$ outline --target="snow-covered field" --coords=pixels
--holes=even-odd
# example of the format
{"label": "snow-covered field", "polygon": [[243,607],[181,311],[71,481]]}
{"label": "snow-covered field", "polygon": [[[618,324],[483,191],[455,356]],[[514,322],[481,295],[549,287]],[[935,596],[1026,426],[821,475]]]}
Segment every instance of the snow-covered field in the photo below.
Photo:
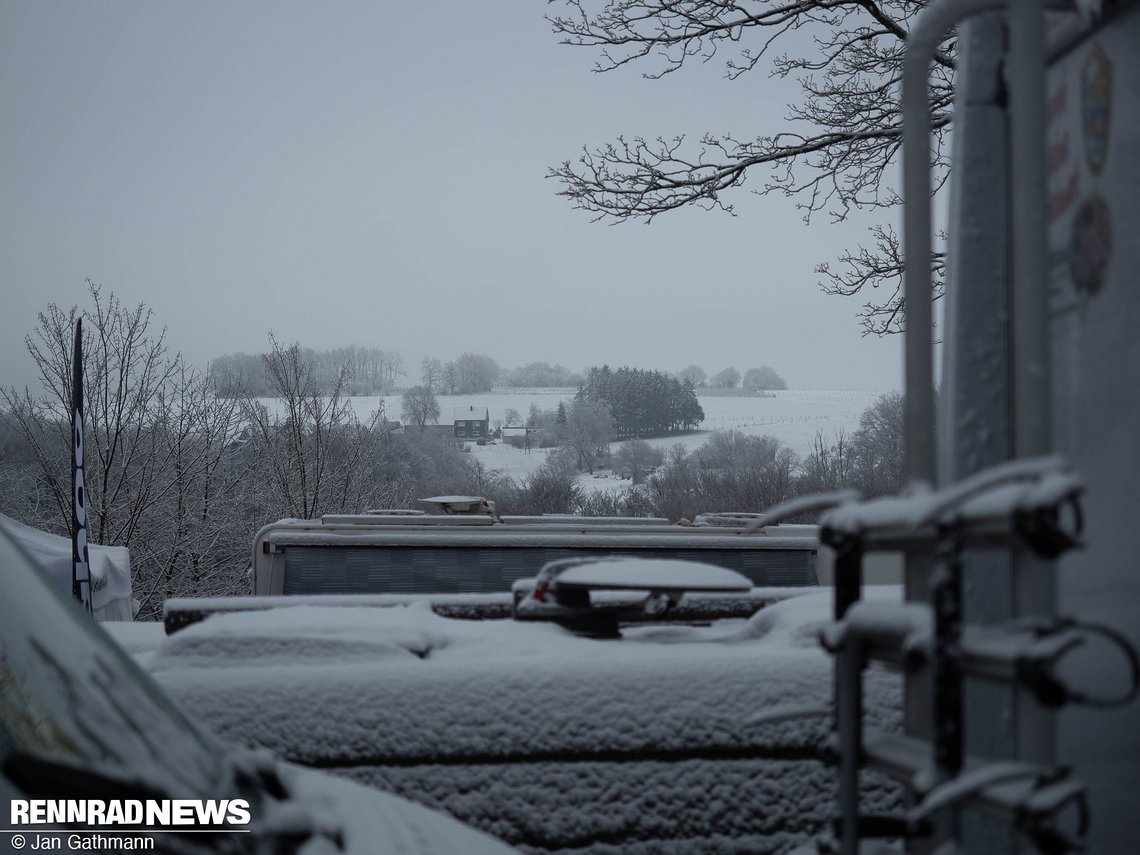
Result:
{"label": "snow-covered field", "polygon": [[[774,397],[703,396],[698,398],[706,416],[697,434],[653,440],[655,444],[670,445],[679,441],[696,448],[707,439],[707,432],[733,429],[755,435],[771,435],[801,454],[806,454],[817,431],[829,437],[839,429],[850,433],[857,429],[860,415],[882,392],[873,390],[788,390],[774,393]],[[507,409],[515,409],[525,419],[532,403],[544,410],[557,408],[559,401],[571,402],[576,390],[572,388],[550,389],[501,390],[479,395],[437,396],[442,418],[447,421],[455,407],[487,407],[492,423],[503,418]],[[380,397],[352,398],[354,407],[361,418],[367,417],[378,405]],[[390,419],[400,420],[401,395],[384,397],[385,412]]]}
{"label": "snow-covered field", "polygon": [[[680,442],[692,450],[702,445],[713,431],[738,430],[745,434],[773,436],[802,456],[808,454],[817,432],[830,439],[841,430],[851,435],[858,427],[860,414],[880,396],[880,390],[789,390],[775,393],[775,397],[702,396],[700,402],[706,417],[696,433],[650,440],[653,445],[668,447]],[[507,409],[514,409],[525,419],[532,403],[544,410],[557,408],[559,401],[571,402],[576,389],[543,389],[501,390],[479,395],[437,396],[442,419],[448,420],[454,408],[487,407],[492,423],[503,419]],[[503,470],[516,478],[532,474],[545,460],[545,454],[537,449],[527,453],[505,445],[473,446],[471,450],[488,468]],[[583,476],[582,485],[592,489],[622,489],[629,483],[614,479]],[[361,418],[369,417],[381,400],[378,396],[352,398],[354,409]],[[400,420],[401,395],[383,397],[386,415],[390,419]]]}

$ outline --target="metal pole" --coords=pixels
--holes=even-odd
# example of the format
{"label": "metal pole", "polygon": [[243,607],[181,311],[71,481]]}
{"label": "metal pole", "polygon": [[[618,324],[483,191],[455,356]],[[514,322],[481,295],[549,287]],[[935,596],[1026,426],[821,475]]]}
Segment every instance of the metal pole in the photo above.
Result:
{"label": "metal pole", "polygon": [[837,681],[836,714],[839,737],[839,771],[840,845],[842,855],[859,855],[859,769],[862,758],[862,641],[851,633],[844,641],[836,661]]}
{"label": "metal pole", "polygon": [[[908,35],[902,83],[904,230],[905,394],[904,428],[905,432],[904,459],[908,483],[936,485],[936,459],[934,437],[934,391],[932,340],[932,278],[931,269],[932,241],[930,145],[931,130],[929,86],[929,69],[942,38],[957,22],[982,12],[1005,7],[1005,0],[944,0],[929,5],[918,15]],[[903,724],[907,733],[918,736],[929,735],[930,682],[927,675],[906,675]],[[928,555],[905,554],[905,600],[927,600],[927,581],[931,566]],[[911,841],[906,848],[911,852],[929,846]]]}
{"label": "metal pole", "polygon": [[904,257],[905,345],[905,458],[908,480],[935,484],[934,409],[932,339],[931,216],[929,68],[943,36],[961,19],[1005,5],[997,0],[945,0],[922,10],[908,36],[903,73],[902,115],[903,119]]}
{"label": "metal pole", "polygon": [[[1014,456],[1031,457],[1048,453],[1052,449],[1047,283],[1045,131],[1045,12],[1041,0],[1010,0],[1008,84],[1010,96],[1009,116],[1011,161],[1011,237],[1013,256],[1012,290],[1013,406]],[[1051,764],[1055,753],[1055,717],[1039,706],[1024,688],[1015,693],[1015,755],[1020,759]],[[1013,608],[1015,617],[1055,612],[1055,570],[1052,562],[1021,553],[1014,555]]]}
{"label": "metal pole", "polygon": [[1048,319],[1046,279],[1046,238],[1044,44],[1045,15],[1042,0],[1010,0],[1008,87],[1010,95],[1011,196],[1013,267],[1012,285],[1014,380],[1014,450],[1017,457],[1039,456],[1051,451]]}

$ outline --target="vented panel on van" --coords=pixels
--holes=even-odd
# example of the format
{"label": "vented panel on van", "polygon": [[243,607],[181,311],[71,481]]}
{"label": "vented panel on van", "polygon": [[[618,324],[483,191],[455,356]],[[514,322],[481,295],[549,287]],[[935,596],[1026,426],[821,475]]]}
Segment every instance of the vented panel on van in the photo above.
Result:
{"label": "vented panel on van", "polygon": [[283,594],[386,593],[484,593],[509,591],[515,579],[534,577],[544,564],[557,559],[584,555],[670,558],[704,562],[732,569],[750,578],[757,587],[816,585],[813,549],[653,549],[517,547],[297,546],[286,547]]}

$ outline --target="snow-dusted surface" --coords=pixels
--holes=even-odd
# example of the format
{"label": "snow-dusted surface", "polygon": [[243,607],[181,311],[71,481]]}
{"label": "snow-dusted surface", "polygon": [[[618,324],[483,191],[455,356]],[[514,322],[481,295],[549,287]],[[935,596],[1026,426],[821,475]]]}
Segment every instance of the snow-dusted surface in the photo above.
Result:
{"label": "snow-dusted surface", "polygon": [[557,575],[557,584],[616,589],[657,591],[673,590],[726,591],[747,592],[751,587],[751,581],[741,574],[729,569],[700,562],[657,558],[609,558],[583,561],[567,568]]}
{"label": "snow-dusted surface", "polygon": [[[226,738],[408,796],[532,851],[711,851],[784,852],[825,831],[834,809],[835,775],[814,757],[829,724],[825,716],[748,726],[758,711],[795,705],[826,706],[831,700],[832,667],[816,641],[832,610],[830,592],[808,593],[767,608],[748,621],[722,622],[705,627],[637,627],[617,642],[581,639],[554,625],[498,621],[472,622],[443,619],[422,604],[382,609],[305,606],[212,617],[169,638],[123,633],[129,649],[188,710]],[[867,677],[869,722],[888,729],[898,725],[899,679],[874,669]],[[880,811],[895,805],[898,791],[873,778],[866,787],[870,804]],[[875,599],[899,600],[898,587],[873,592]]]}
{"label": "snow-dusted surface", "polygon": [[[512,850],[501,842],[460,823],[438,811],[427,810],[419,805],[305,769],[282,765],[278,772],[296,804],[303,805],[305,814],[338,831],[341,836],[342,847],[334,847],[327,838],[313,837],[300,850],[301,855],[333,855],[338,852],[353,855],[373,855],[379,851],[387,855],[504,855]],[[280,822],[296,821],[297,817],[281,817]]]}
{"label": "snow-dusted surface", "polygon": [[[100,621],[131,621],[138,608],[138,602],[132,596],[132,587],[129,550],[125,547],[90,544],[88,548],[92,588],[91,598],[93,615]],[[0,514],[0,522],[14,539],[21,544],[46,571],[60,590],[70,594],[72,590],[72,571],[73,547],[71,539],[42,531]]]}

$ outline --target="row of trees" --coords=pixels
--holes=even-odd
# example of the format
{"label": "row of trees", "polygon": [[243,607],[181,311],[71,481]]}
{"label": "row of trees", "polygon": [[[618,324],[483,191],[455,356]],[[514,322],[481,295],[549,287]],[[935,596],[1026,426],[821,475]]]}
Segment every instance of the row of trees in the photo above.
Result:
{"label": "row of trees", "polygon": [[694,387],[730,390],[735,389],[739,385],[746,391],[752,393],[787,389],[787,383],[769,366],[748,369],[742,376],[736,368],[731,366],[709,377],[701,366],[693,364],[674,375],[679,379],[690,382]]}
{"label": "row of trees", "polygon": [[[586,382],[583,375],[558,364],[536,361],[514,369],[502,369],[494,359],[484,354],[468,352],[446,363],[433,356],[425,357],[421,362],[419,384],[435,395],[476,394],[488,392],[497,385],[513,388],[573,388]],[[344,395],[388,395],[394,392],[408,373],[400,353],[380,348],[352,346],[328,350],[302,349],[305,362],[312,367],[314,380],[322,391],[331,392],[335,387]],[[275,387],[273,378],[269,376],[267,354],[232,353],[218,357],[211,362],[209,371],[218,394],[233,398],[244,396],[270,397]],[[749,392],[786,389],[785,381],[770,367],[750,368],[743,375],[731,366],[710,377],[700,366],[694,364],[675,374],[674,378],[704,389],[734,389],[740,387]]]}
{"label": "row of trees", "polygon": [[500,366],[490,356],[467,352],[455,360],[443,364],[437,357],[425,357],[421,365],[421,386],[433,394],[476,394],[490,391],[498,381],[502,372]]}
{"label": "row of trees", "polygon": [[688,381],[682,381],[659,372],[623,367],[614,372],[608,365],[590,368],[584,382],[577,391],[576,399],[603,405],[609,411],[613,424],[613,433],[616,438],[658,435],[694,429],[704,419],[704,413],[697,399],[695,387]]}
{"label": "row of trees", "polygon": [[580,385],[583,379],[580,373],[574,372],[559,364],[552,365],[545,362],[533,362],[515,369],[504,371],[499,382],[504,386],[512,388],[555,388],[562,387],[571,388]]}
{"label": "row of trees", "polygon": [[[406,374],[400,353],[376,347],[351,346],[326,350],[304,349],[305,363],[312,367],[314,380],[322,390],[331,390],[338,386],[344,395],[376,395],[389,394]],[[218,357],[211,362],[209,372],[219,394],[228,397],[247,395],[267,397],[273,393],[274,382],[269,373],[265,354],[234,353]]]}

